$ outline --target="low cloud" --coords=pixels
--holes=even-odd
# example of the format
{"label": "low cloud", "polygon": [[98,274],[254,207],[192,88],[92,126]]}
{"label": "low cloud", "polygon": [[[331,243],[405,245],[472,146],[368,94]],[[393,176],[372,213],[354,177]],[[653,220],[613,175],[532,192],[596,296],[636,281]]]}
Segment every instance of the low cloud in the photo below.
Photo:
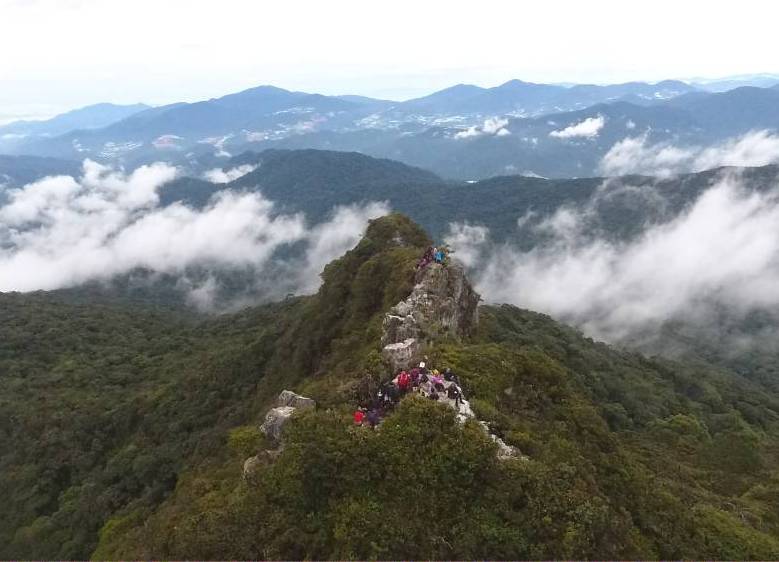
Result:
{"label": "low cloud", "polygon": [[601,160],[600,171],[605,175],[611,176],[633,174],[640,174],[666,177],[680,173],[700,171],[723,166],[760,166],[779,162],[779,136],[768,131],[762,130],[748,133],[742,136],[709,147],[693,146],[680,147],[668,142],[650,143],[646,134],[636,137],[630,137],[616,143]]}
{"label": "low cloud", "polygon": [[220,184],[229,183],[257,169],[258,165],[245,164],[231,169],[225,170],[221,168],[214,168],[203,173],[203,178],[210,182]]}
{"label": "low cloud", "polygon": [[181,145],[179,141],[185,140],[183,138],[177,135],[171,134],[166,134],[158,137],[152,141],[152,145],[159,150],[181,150]]}
{"label": "low cloud", "polygon": [[755,311],[776,311],[779,301],[779,189],[758,193],[745,190],[736,174],[725,175],[685,211],[671,220],[649,227],[636,238],[621,242],[583,234],[589,210],[564,209],[536,225],[549,240],[527,252],[510,245],[493,246],[484,227],[452,225],[448,241],[473,269],[478,288],[487,300],[496,303],[505,302],[550,314],[556,318],[580,326],[587,334],[613,342],[626,341],[640,334],[655,331],[667,321],[681,321],[705,326],[724,309],[733,318],[743,318]]}
{"label": "low cloud", "polygon": [[[51,177],[7,193],[7,203],[0,208],[0,291],[23,291],[46,290],[75,286],[89,281],[104,280],[136,270],[179,276],[186,281],[188,271],[195,267],[201,274],[197,283],[188,286],[190,300],[202,306],[212,301],[218,286],[218,272],[234,270],[247,271],[264,287],[255,286],[256,292],[277,296],[281,292],[313,291],[318,286],[321,267],[356,243],[371,219],[388,212],[387,205],[376,203],[334,209],[330,220],[315,226],[308,226],[303,214],[279,214],[273,204],[259,193],[222,191],[215,195],[205,208],[196,210],[178,203],[164,207],[159,206],[158,189],[176,176],[176,169],[162,163],[141,167],[128,175],[86,160],[82,178]],[[278,256],[283,249],[288,256],[284,259]],[[212,273],[203,278],[203,271]]]}
{"label": "low cloud", "polygon": [[512,133],[506,128],[505,128],[508,123],[508,119],[494,117],[486,119],[482,125],[475,125],[457,133],[454,136],[455,139],[464,139],[485,136],[507,136]]}
{"label": "low cloud", "polygon": [[549,133],[550,137],[563,139],[578,138],[595,138],[599,133],[605,124],[605,118],[599,114],[597,117],[590,117],[578,123],[569,126],[561,130],[556,130]]}

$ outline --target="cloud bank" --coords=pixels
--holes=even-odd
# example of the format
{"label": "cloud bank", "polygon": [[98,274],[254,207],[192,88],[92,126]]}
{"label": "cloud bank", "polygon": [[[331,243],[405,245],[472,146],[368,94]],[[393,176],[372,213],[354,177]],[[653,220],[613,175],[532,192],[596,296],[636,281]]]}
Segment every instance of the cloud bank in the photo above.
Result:
{"label": "cloud bank", "polygon": [[220,184],[229,183],[257,169],[257,165],[246,164],[227,170],[220,168],[214,168],[203,173],[203,178],[210,182]]}
{"label": "cloud bank", "polygon": [[597,117],[590,117],[578,123],[569,126],[561,130],[556,130],[549,133],[550,137],[563,139],[578,138],[595,138],[599,133],[605,124],[605,118],[599,114]]}
{"label": "cloud bank", "polygon": [[455,139],[465,139],[483,136],[507,136],[512,133],[506,128],[505,128],[509,121],[504,118],[493,117],[486,119],[482,125],[475,125],[457,133],[454,136]]}
{"label": "cloud bank", "polygon": [[693,146],[689,147],[680,147],[668,142],[651,144],[646,134],[638,137],[630,137],[616,143],[601,160],[600,171],[605,175],[611,176],[633,174],[639,174],[666,177],[679,173],[700,171],[722,166],[760,166],[779,162],[779,136],[768,131],[762,130],[748,133],[742,136],[708,147]]}
{"label": "cloud bank", "polygon": [[[82,178],[51,177],[8,192],[7,201],[0,209],[0,291],[48,290],[78,285],[88,281],[104,280],[139,269],[159,273],[185,276],[188,269],[198,267],[201,271],[248,270],[279,291],[314,291],[318,285],[321,267],[354,245],[371,219],[388,212],[387,205],[376,203],[334,209],[331,219],[311,228],[302,214],[277,214],[273,204],[258,192],[238,193],[223,191],[216,194],[205,208],[196,210],[179,203],[159,207],[158,189],[176,176],[176,169],[162,163],[141,167],[128,175],[86,160]],[[206,302],[216,280],[191,288],[194,301]],[[285,261],[278,257],[278,251],[287,249],[289,256]],[[303,249],[293,253],[296,244]]]}
{"label": "cloud bank", "polygon": [[725,308],[732,317],[741,318],[756,310],[777,311],[779,304],[779,188],[759,193],[746,191],[736,175],[730,174],[721,178],[684,212],[667,222],[649,227],[638,237],[629,242],[608,241],[601,237],[581,236],[589,210],[564,208],[545,220],[540,220],[535,227],[551,237],[548,242],[529,251],[521,251],[511,245],[491,246],[487,228],[470,225],[452,225],[447,241],[475,272],[477,286],[487,300],[497,303],[504,302],[547,313],[558,319],[580,326],[587,334],[613,342],[628,340],[673,320],[706,325]]}

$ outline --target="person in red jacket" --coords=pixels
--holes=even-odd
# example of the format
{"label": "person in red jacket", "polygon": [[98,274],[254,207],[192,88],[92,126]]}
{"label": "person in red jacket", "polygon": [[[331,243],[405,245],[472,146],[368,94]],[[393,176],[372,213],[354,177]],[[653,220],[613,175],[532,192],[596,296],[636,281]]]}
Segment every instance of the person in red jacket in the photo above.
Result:
{"label": "person in red jacket", "polygon": [[365,417],[365,413],[361,407],[354,412],[354,421],[355,425],[361,426],[363,423]]}
{"label": "person in red jacket", "polygon": [[404,370],[398,375],[397,382],[398,387],[402,394],[406,394],[410,388],[411,384],[411,378],[409,374]]}

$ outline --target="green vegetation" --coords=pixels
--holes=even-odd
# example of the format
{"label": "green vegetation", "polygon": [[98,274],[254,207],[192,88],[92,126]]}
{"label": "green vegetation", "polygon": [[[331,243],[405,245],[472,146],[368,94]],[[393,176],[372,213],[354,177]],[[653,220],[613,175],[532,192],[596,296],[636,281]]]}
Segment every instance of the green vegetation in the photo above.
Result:
{"label": "green vegetation", "polygon": [[[454,368],[477,415],[527,458],[497,461],[494,445],[474,422],[458,424],[451,409],[413,397],[404,401],[376,432],[352,426],[350,415],[366,373],[383,376],[378,350],[382,313],[410,292],[415,260],[429,241],[424,232],[399,214],[374,221],[359,246],[325,268],[319,294],[210,319],[146,305],[87,304],[55,294],[0,295],[0,544],[0,558],[524,558],[779,558],[779,458],[779,397],[770,385],[703,361],[682,363],[650,358],[597,343],[547,317],[508,306],[482,308],[479,332],[465,343],[439,342],[430,350],[432,364]],[[268,447],[256,426],[282,387],[316,398],[319,408],[296,415],[288,427],[283,451],[275,461],[265,461],[248,480],[241,477],[242,460]]]}

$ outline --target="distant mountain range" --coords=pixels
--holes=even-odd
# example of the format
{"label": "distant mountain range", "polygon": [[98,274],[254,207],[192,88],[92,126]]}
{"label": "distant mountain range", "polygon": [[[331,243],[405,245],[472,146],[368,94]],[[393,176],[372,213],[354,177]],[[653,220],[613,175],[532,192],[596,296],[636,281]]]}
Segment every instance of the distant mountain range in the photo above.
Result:
{"label": "distant mountain range", "polygon": [[779,87],[779,74],[749,74],[745,75],[735,76],[711,80],[702,80],[698,79],[689,81],[690,84],[700,89],[713,92],[722,92],[744,86],[763,87]]}
{"label": "distant mountain range", "polygon": [[591,85],[559,86],[513,80],[491,89],[462,84],[420,98],[399,102],[356,96],[325,96],[262,86],[211,100],[150,108],[143,106],[93,106],[38,123],[16,123],[0,128],[0,152],[78,160],[89,158],[131,168],[154,161],[166,161],[179,166],[192,176],[222,165],[232,154],[273,148],[347,150],[397,160],[434,171],[441,176],[462,179],[476,179],[504,174],[521,174],[548,177],[580,177],[602,174],[602,159],[618,142],[632,138],[651,144],[664,143],[678,147],[704,147],[756,130],[779,129],[779,88],[743,87],[716,93],[679,81],[666,81],[650,84],[639,82],[603,86]]}
{"label": "distant mountain range", "polygon": [[35,121],[17,121],[0,126],[0,149],[4,151],[19,145],[23,145],[32,140],[42,137],[52,137],[65,134],[74,130],[99,129],[126,118],[132,115],[151,108],[146,104],[120,105],[105,103],[88,106],[61,114],[47,120]]}

